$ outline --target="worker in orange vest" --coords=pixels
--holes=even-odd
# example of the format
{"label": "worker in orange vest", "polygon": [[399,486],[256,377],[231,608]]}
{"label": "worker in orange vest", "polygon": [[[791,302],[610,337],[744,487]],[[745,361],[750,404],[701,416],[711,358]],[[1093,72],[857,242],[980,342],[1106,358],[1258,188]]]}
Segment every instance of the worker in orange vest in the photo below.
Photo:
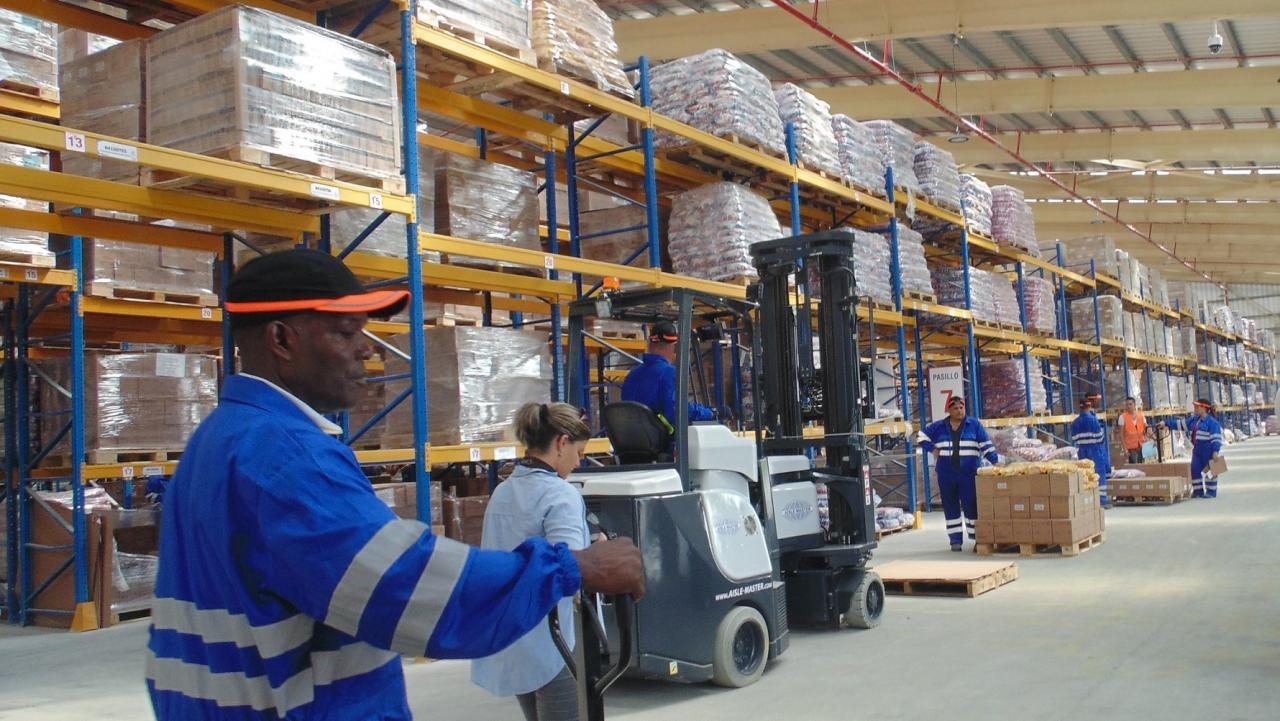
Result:
{"label": "worker in orange vest", "polygon": [[1148,425],[1144,415],[1137,407],[1136,398],[1128,397],[1125,402],[1125,409],[1120,418],[1120,426],[1122,443],[1127,453],[1129,464],[1143,463],[1142,445],[1148,439],[1154,437],[1152,430]]}

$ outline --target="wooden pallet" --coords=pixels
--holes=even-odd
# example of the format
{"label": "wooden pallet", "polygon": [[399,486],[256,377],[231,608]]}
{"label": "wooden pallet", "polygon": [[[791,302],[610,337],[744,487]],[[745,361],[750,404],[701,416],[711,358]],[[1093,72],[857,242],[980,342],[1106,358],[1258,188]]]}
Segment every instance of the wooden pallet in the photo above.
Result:
{"label": "wooden pallet", "polygon": [[219,297],[212,293],[190,293],[122,287],[110,281],[96,281],[89,283],[85,294],[92,296],[111,299],[156,302],[206,307],[216,307],[220,305]]}
{"label": "wooden pallet", "polygon": [[1109,496],[1112,503],[1116,505],[1138,506],[1145,505],[1159,505],[1168,506],[1190,499],[1192,491],[1190,489],[1169,495],[1133,495]]}
{"label": "wooden pallet", "polygon": [[11,78],[0,78],[0,90],[20,95],[24,95],[44,101],[58,104],[60,98],[58,90],[18,81]]}
{"label": "wooden pallet", "polygon": [[916,291],[904,290],[902,293],[904,298],[908,298],[933,305],[937,305],[938,304],[936,295],[931,293],[924,293]]}
{"label": "wooden pallet", "polygon": [[1028,557],[1046,553],[1068,557],[1076,556],[1105,542],[1105,532],[1101,532],[1093,536],[1067,545],[1051,544],[997,543],[977,544],[976,548],[978,555],[992,555],[996,553],[1005,553],[1018,552],[1020,556]]}
{"label": "wooden pallet", "polygon": [[39,268],[50,268],[54,267],[56,260],[52,254],[30,254],[0,250],[0,262],[21,264],[33,266]]}
{"label": "wooden pallet", "polygon": [[[86,463],[90,465],[112,465],[161,463],[178,461],[182,455],[184,451],[126,450],[105,450],[91,449],[86,451]],[[48,468],[68,468],[72,465],[70,454],[51,454],[46,460],[44,465]]]}
{"label": "wooden pallet", "polygon": [[[760,179],[765,177],[766,171],[752,162],[721,151],[695,144],[683,144],[675,147],[664,148],[657,151],[658,156],[669,161],[696,166],[715,174],[728,174],[739,177]],[[779,159],[785,159],[785,152],[740,139],[734,134],[730,134],[724,139],[730,142]],[[788,188],[788,178],[776,178],[774,183],[764,183],[764,187],[779,193],[786,192]]]}
{"label": "wooden pallet", "polygon": [[[492,36],[467,24],[445,16],[428,9],[418,9],[417,20],[423,24],[448,33],[478,45],[485,47],[532,66],[537,64],[536,56],[532,48],[515,45],[503,39]],[[398,35],[399,29],[397,24],[395,31]]]}
{"label": "wooden pallet", "polygon": [[1017,564],[1010,561],[986,562],[964,561],[921,561],[899,560],[874,568],[884,582],[886,593],[898,595],[943,596],[973,598],[1015,581],[1019,576]]}
{"label": "wooden pallet", "polygon": [[884,537],[901,533],[915,529],[913,524],[906,524],[893,529],[883,530],[877,528],[876,533],[876,538],[878,540]]}
{"label": "wooden pallet", "polygon": [[606,339],[619,340],[642,341],[646,340],[644,334],[638,330],[634,331],[602,330],[604,331],[593,331],[593,334]]}
{"label": "wooden pallet", "polygon": [[426,320],[427,327],[478,327],[484,325],[481,319],[462,317],[448,316],[444,316]]}

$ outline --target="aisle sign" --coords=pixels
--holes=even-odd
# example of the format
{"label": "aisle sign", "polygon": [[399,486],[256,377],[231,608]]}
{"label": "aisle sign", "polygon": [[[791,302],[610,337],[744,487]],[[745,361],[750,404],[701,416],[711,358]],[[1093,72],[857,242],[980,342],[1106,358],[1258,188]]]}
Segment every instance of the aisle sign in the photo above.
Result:
{"label": "aisle sign", "polygon": [[946,366],[944,367],[930,367],[929,372],[929,385],[931,416],[933,420],[939,420],[947,416],[946,403],[953,397],[963,397],[965,392],[963,366]]}

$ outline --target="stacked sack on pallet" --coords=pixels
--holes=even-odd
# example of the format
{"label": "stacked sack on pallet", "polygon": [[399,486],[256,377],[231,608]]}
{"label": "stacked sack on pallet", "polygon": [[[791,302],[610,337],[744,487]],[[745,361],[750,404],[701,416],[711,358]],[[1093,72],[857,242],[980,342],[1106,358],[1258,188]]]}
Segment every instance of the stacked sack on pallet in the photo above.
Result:
{"label": "stacked sack on pallet", "polygon": [[874,132],[863,124],[843,114],[837,114],[832,117],[832,129],[837,142],[840,163],[843,179],[855,186],[865,189],[878,195],[884,195],[886,164],[879,148],[878,140]]}
{"label": "stacked sack on pallet", "polygon": [[9,83],[36,87],[47,99],[58,101],[58,57],[57,24],[4,9],[0,9],[0,37],[4,37],[4,42],[0,47],[0,79]]}
{"label": "stacked sack on pallet", "polygon": [[904,188],[911,194],[916,195],[921,194],[921,185],[915,171],[915,137],[909,130],[895,122],[887,120],[873,120],[863,124],[875,134],[884,164],[893,170],[895,187]]}
{"label": "stacked sack on pallet", "polygon": [[926,295],[934,294],[931,275],[925,258],[922,235],[904,224],[899,224],[898,229],[899,259],[903,292],[914,292]]}
{"label": "stacked sack on pallet", "polygon": [[726,280],[757,277],[749,252],[751,244],[777,239],[783,235],[778,219],[768,201],[742,186],[733,183],[721,182],[692,189],[674,197],[670,219],[668,247],[674,273],[712,280]]}
{"label": "stacked sack on pallet", "polygon": [[991,289],[995,314],[994,321],[1003,325],[1018,328],[1022,328],[1021,306],[1014,282],[1002,273],[979,271],[990,276],[989,282]]}
{"label": "stacked sack on pallet", "polygon": [[986,237],[990,237],[992,232],[992,207],[993,197],[989,185],[976,176],[971,174],[960,175],[960,185],[964,214],[969,229]]}
{"label": "stacked sack on pallet", "polygon": [[1057,325],[1054,286],[1053,282],[1040,276],[1025,276],[1023,280],[1023,305],[1027,330],[1032,332],[1051,335],[1055,334]]}
{"label": "stacked sack on pallet", "polygon": [[1080,342],[1094,344],[1099,343],[1098,325],[1101,325],[1101,339],[1120,340],[1124,339],[1124,314],[1122,301],[1116,296],[1097,296],[1097,315],[1095,319],[1095,304],[1093,298],[1083,298],[1071,301],[1070,308],[1072,339]]}
{"label": "stacked sack on pallet", "polygon": [[[48,247],[48,237],[46,233],[20,228],[0,227],[0,253],[11,254],[22,256],[53,256]],[[47,170],[49,166],[49,156],[48,151],[0,142],[0,167],[11,166]],[[48,204],[18,197],[0,194],[0,208],[46,213],[48,209]]]}
{"label": "stacked sack on pallet", "polygon": [[999,456],[1015,461],[1030,462],[1041,462],[1053,460],[1077,460],[1077,450],[1074,446],[1059,447],[1037,438],[1028,437],[1025,428],[996,429],[990,436]]}
{"label": "stacked sack on pallet", "polygon": [[1013,246],[1036,258],[1040,258],[1040,250],[1036,239],[1034,215],[1021,190],[1010,186],[996,186],[992,188],[992,235],[996,240]]}
{"label": "stacked sack on pallet", "polygon": [[[769,78],[726,51],[715,49],[699,54],[664,63],[652,69],[650,79],[653,111],[718,137],[732,138],[749,145],[757,145],[781,157],[786,155],[784,130]],[[686,145],[689,141],[673,134],[660,132],[655,143],[662,148]]]}
{"label": "stacked sack on pallet", "polygon": [[[932,269],[932,285],[939,304],[961,309],[965,308],[964,267],[938,266]],[[993,300],[993,291],[989,274],[976,268],[970,268],[972,312],[975,319],[995,322],[997,316]]]}
{"label": "stacked sack on pallet", "polygon": [[856,291],[859,298],[870,298],[875,301],[886,304],[893,304],[893,295],[890,273],[886,273],[885,269],[891,267],[891,250],[888,241],[882,236],[856,229],[843,230],[853,235],[853,255]]}
{"label": "stacked sack on pallet", "polygon": [[913,168],[924,196],[936,205],[948,209],[959,210],[961,206],[961,192],[959,171],[953,154],[927,141],[920,141],[915,144],[913,155]]}
{"label": "stacked sack on pallet", "polygon": [[798,160],[809,170],[822,171],[836,179],[842,176],[838,144],[834,133],[829,105],[808,92],[791,83],[785,83],[774,90],[782,124],[792,124]]}
{"label": "stacked sack on pallet", "polygon": [[1043,412],[1048,409],[1043,376],[1038,364],[1032,363],[1028,371],[1021,358],[995,361],[984,360],[981,367],[982,410],[984,417],[994,418],[1026,416],[1028,411],[1028,395],[1030,398],[1030,410],[1032,414]]}
{"label": "stacked sack on pallet", "polygon": [[593,0],[534,0],[532,8],[532,44],[540,68],[560,74],[582,79],[602,90],[625,97],[634,97],[634,90],[623,69],[615,37],[613,22]]}

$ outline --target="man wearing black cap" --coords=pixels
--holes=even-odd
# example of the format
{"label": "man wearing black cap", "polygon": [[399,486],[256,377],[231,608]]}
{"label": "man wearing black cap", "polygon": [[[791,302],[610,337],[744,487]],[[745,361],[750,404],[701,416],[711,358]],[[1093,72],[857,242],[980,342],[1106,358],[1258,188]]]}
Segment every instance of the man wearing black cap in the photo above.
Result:
{"label": "man wearing black cap", "polygon": [[[677,356],[678,331],[673,323],[663,320],[655,323],[651,326],[647,351],[642,357],[642,364],[632,369],[624,381],[621,391],[622,400],[642,403],[652,409],[667,427],[674,432],[673,424],[677,416],[676,412],[677,370],[674,364]],[[713,420],[716,416],[712,410],[693,401],[688,401],[688,417],[690,422]]]}
{"label": "man wearing black cap", "polygon": [[499,651],[542,622],[558,600],[584,587],[605,592],[643,594],[640,554],[628,540],[602,542],[578,553],[534,538],[512,552],[481,551],[432,534],[429,525],[399,518],[377,497],[351,450],[335,438],[339,430],[322,416],[355,404],[372,351],[362,333],[368,317],[392,315],[406,304],[408,293],[395,290],[366,292],[341,261],[317,250],[294,250],[250,260],[228,284],[227,304],[242,371],[226,378],[219,406],[192,436],[168,491],[161,526],[161,551],[147,662],[147,683],[158,719],[409,719],[400,655],[474,659]]}

